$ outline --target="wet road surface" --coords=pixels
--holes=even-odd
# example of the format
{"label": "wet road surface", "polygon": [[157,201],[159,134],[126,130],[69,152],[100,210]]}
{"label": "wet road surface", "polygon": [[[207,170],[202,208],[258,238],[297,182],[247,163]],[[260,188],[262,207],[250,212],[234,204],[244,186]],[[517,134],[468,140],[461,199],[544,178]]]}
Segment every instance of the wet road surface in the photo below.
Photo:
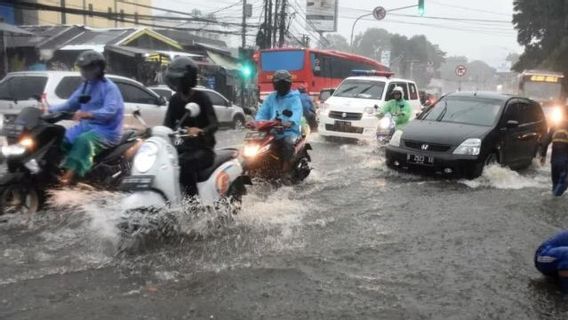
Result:
{"label": "wet road surface", "polygon": [[[396,173],[385,168],[381,153],[366,145],[342,145],[325,142],[316,136],[313,140],[314,172],[302,185],[277,189],[257,184],[244,199],[244,210],[228,225],[220,229],[207,227],[211,215],[187,216],[181,210],[177,214],[185,223],[183,240],[161,243],[136,254],[116,255],[116,202],[120,196],[102,193],[60,192],[54,195],[55,209],[32,219],[14,217],[0,226],[0,319],[567,319],[568,305],[555,286],[544,280],[533,267],[533,252],[540,242],[568,224],[566,199],[553,200],[549,192],[548,169],[534,167],[520,174],[498,167],[490,167],[482,177],[474,181],[447,181]],[[240,142],[241,133],[228,131],[220,134],[220,145],[232,145]]]}

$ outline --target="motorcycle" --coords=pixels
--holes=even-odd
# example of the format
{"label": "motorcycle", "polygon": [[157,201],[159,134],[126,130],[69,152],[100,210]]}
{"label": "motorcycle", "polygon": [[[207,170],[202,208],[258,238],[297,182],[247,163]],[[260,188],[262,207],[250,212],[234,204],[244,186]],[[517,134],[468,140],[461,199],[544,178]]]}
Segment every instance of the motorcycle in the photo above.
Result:
{"label": "motorcycle", "polygon": [[[125,198],[122,203],[122,209],[126,212],[155,212],[181,203],[184,197],[183,188],[179,182],[180,170],[176,146],[182,144],[184,139],[196,138],[180,127],[176,131],[164,126],[158,126],[150,129],[150,136],[141,146],[134,158],[131,175],[123,179],[121,189],[129,194]],[[235,149],[222,149],[217,151],[213,165],[197,174],[197,197],[202,205],[212,207],[220,200],[225,199],[238,203],[246,192],[246,185],[250,184],[250,179],[243,175],[243,169],[239,159],[239,151]],[[195,103],[189,103],[186,107],[187,112],[179,122],[183,123],[187,117],[198,117],[201,108]]]}
{"label": "motorcycle", "polygon": [[393,117],[390,113],[386,113],[380,120],[377,129],[376,135],[379,146],[383,146],[389,143],[394,133],[396,128],[396,124]]}
{"label": "motorcycle", "polygon": [[[284,130],[281,120],[277,118],[276,120],[251,122],[247,126],[250,131],[246,134],[243,152],[245,168],[250,177],[257,177],[270,180],[276,180],[281,178],[286,175],[290,178],[292,183],[299,183],[309,176],[311,169],[309,165],[311,158],[308,151],[313,149],[307,141],[310,133],[309,125],[302,125],[302,132],[301,136],[296,142],[289,172],[282,172],[282,163],[275,147],[276,137],[277,133]],[[288,117],[292,115],[291,111],[286,110],[282,113]]]}
{"label": "motorcycle", "polygon": [[[66,129],[57,122],[72,119],[73,113],[62,112],[44,115],[37,107],[27,107],[22,110],[14,122],[5,126],[4,131],[7,137],[8,144],[2,147],[0,161],[7,163],[7,172],[0,180],[0,214],[13,213],[34,214],[45,206],[46,191],[59,185],[59,177],[64,173],[60,165],[65,157],[61,149],[61,145]],[[128,155],[138,145],[139,141],[137,134],[133,131],[127,131],[116,146],[106,149],[96,156],[92,170],[79,181],[96,188],[108,190],[116,190],[125,176],[129,173],[131,165],[131,159]]]}

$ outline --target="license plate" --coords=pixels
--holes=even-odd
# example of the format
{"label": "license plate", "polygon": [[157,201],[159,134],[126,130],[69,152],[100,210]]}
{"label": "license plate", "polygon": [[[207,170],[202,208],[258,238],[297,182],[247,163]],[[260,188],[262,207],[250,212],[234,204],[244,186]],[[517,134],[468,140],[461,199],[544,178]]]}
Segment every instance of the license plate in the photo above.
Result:
{"label": "license plate", "polygon": [[411,154],[407,154],[407,162],[409,163],[421,165],[433,165],[434,163],[434,158],[432,157],[421,155]]}
{"label": "license plate", "polygon": [[338,127],[351,127],[351,122],[347,121],[335,121],[335,126]]}
{"label": "license plate", "polygon": [[122,182],[121,187],[122,190],[131,191],[148,190],[152,188],[153,182],[155,177],[153,176],[130,176],[125,178],[124,178]]}

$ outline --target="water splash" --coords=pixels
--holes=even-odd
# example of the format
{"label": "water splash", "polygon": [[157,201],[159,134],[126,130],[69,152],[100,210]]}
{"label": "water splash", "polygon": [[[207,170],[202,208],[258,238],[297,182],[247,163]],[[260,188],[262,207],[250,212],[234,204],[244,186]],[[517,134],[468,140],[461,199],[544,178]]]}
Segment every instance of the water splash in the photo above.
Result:
{"label": "water splash", "polygon": [[534,165],[531,169],[533,172],[528,171],[524,174],[514,171],[509,168],[498,165],[491,165],[484,169],[482,176],[474,180],[460,180],[461,183],[473,189],[478,188],[512,189],[515,190],[527,188],[548,188],[549,186],[548,176],[545,177],[546,169],[538,169],[534,173]]}

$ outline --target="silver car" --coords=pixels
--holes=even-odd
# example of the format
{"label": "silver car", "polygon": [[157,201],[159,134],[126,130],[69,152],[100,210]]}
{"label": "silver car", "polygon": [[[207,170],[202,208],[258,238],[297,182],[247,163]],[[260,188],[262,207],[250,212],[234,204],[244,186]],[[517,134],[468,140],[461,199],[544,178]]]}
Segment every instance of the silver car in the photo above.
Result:
{"label": "silver car", "polygon": [[[203,92],[209,97],[213,105],[218,120],[222,126],[227,126],[236,129],[243,128],[246,120],[244,109],[234,104],[217,91],[206,88],[204,87],[198,86],[194,89]],[[148,87],[159,95],[169,100],[174,93],[169,87],[165,86]]]}
{"label": "silver car", "polygon": [[[23,108],[38,105],[37,98],[44,97],[49,104],[53,105],[65,102],[83,81],[78,72],[42,71],[34,71],[32,72],[19,72],[9,73],[0,83],[0,128],[6,122],[13,121]],[[125,104],[125,127],[141,129],[141,124],[131,116],[133,111],[138,109],[149,126],[162,125],[167,108],[167,101],[156,93],[144,87],[141,83],[124,77],[113,75],[107,75],[118,87],[122,94]]]}

